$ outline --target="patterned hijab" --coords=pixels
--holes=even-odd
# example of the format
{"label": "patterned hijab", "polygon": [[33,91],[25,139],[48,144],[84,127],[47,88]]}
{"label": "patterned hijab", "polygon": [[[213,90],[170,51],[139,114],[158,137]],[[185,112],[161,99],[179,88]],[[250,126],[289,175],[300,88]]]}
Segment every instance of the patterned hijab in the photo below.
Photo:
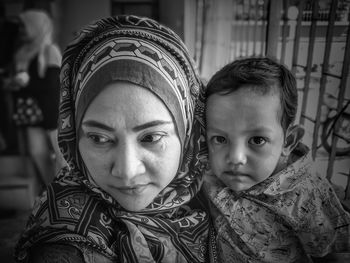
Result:
{"label": "patterned hijab", "polygon": [[[58,141],[62,152],[69,166],[60,172],[56,181],[48,186],[47,190],[36,203],[26,229],[20,240],[16,249],[17,260],[26,260],[28,248],[40,243],[60,243],[71,244],[76,247],[92,249],[117,262],[205,262],[209,221],[197,195],[202,183],[202,175],[207,163],[207,157],[204,137],[204,110],[203,87],[186,49],[179,37],[169,29],[150,19],[131,16],[118,16],[100,20],[82,30],[75,40],[68,46],[64,54],[61,72],[61,92]],[[107,193],[89,182],[84,164],[77,150],[77,132],[85,111],[89,104],[107,84],[118,80],[131,82],[150,90],[164,102],[173,117],[182,146],[182,158],[178,172],[173,180],[154,200],[149,206],[139,212],[127,212]]]}

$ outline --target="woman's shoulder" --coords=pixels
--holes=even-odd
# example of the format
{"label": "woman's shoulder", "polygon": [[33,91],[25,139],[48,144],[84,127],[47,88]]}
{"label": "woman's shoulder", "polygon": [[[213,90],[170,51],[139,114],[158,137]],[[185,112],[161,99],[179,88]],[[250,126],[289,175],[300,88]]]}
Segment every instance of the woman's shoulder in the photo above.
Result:
{"label": "woman's shoulder", "polygon": [[115,261],[89,248],[82,246],[70,244],[48,244],[42,244],[31,249],[29,256],[29,262],[42,263],[54,263],[58,262],[73,263],[93,263],[97,262],[102,263],[111,263]]}
{"label": "woman's shoulder", "polygon": [[54,44],[49,44],[51,45],[46,45],[44,49],[44,56],[47,66],[56,66],[60,67],[61,66],[62,56],[60,50],[58,46]]}
{"label": "woman's shoulder", "polygon": [[56,262],[79,263],[85,263],[83,255],[79,249],[71,245],[61,244],[45,244],[43,245],[34,247],[30,253],[30,258],[29,262],[44,263]]}

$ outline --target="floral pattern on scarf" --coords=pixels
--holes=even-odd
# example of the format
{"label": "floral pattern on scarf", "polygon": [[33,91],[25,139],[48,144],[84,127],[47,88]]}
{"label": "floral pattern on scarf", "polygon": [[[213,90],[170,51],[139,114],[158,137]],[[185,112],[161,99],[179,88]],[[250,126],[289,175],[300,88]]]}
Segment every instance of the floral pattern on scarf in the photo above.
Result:
{"label": "floral pattern on scarf", "polygon": [[350,216],[342,207],[334,191],[328,181],[315,173],[312,168],[310,155],[306,146],[300,144],[297,149],[293,152],[295,161],[282,171],[269,177],[269,178],[245,191],[237,194],[231,190],[209,172],[205,177],[204,189],[210,200],[212,214],[217,234],[216,240],[219,262],[311,262],[310,256],[321,257],[335,250],[349,249],[350,234],[349,230]]}

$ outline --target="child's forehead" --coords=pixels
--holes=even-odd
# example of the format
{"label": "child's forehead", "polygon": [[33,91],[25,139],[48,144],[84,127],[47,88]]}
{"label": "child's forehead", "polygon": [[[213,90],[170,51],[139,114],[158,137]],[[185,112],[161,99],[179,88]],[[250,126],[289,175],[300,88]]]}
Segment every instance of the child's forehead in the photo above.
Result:
{"label": "child's forehead", "polygon": [[235,107],[248,107],[253,109],[257,106],[257,109],[266,107],[269,108],[267,104],[272,104],[275,106],[272,108],[280,110],[281,106],[281,101],[279,92],[276,91],[276,89],[269,89],[264,92],[254,87],[247,87],[231,92],[223,92],[210,95],[207,104],[207,108],[214,109],[219,109],[225,107],[233,108],[231,110],[238,109]]}
{"label": "child's forehead", "polygon": [[[273,123],[280,122],[281,114],[281,102],[279,94],[274,87],[269,88],[266,92],[261,92],[261,89],[257,89],[255,86],[240,89],[230,93],[216,94],[218,96],[213,96],[212,99],[209,98],[207,106],[207,118],[210,114],[210,121],[216,122],[215,119],[223,119],[231,118],[231,121],[236,123],[245,119],[245,124],[249,123],[249,125],[261,123],[259,119],[261,116],[261,120],[268,120]],[[213,116],[215,116],[213,121]],[[228,116],[221,116],[226,115]]]}
{"label": "child's forehead", "polygon": [[245,84],[240,87],[237,88],[233,93],[237,92],[241,93],[240,95],[254,94],[259,95],[264,95],[268,96],[275,95],[280,95],[280,88],[278,84],[274,82],[269,83],[271,84],[263,85],[249,84]]}
{"label": "child's forehead", "polygon": [[[266,98],[267,99],[271,98],[274,102],[274,104],[277,100],[278,105],[277,110],[276,108],[278,114],[282,108],[281,102],[281,98],[280,89],[277,85],[265,86],[248,85],[244,87],[243,87],[232,93],[232,96],[236,96],[241,99],[245,99],[249,100],[252,104],[260,104],[266,102]],[[266,105],[266,107],[268,106],[270,105]],[[259,110],[258,107],[257,110]]]}

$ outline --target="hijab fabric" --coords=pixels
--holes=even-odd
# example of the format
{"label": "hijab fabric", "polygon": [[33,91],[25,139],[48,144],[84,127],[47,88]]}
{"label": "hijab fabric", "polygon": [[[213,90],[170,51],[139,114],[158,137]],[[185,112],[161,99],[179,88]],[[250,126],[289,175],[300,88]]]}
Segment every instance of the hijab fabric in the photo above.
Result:
{"label": "hijab fabric", "polygon": [[[150,19],[133,16],[118,16],[99,20],[83,29],[77,37],[65,50],[61,71],[61,89],[58,142],[61,150],[69,166],[61,171],[55,182],[51,184],[36,203],[26,229],[20,240],[16,249],[17,260],[24,261],[27,257],[27,250],[34,245],[42,243],[60,243],[71,244],[79,248],[92,249],[117,262],[206,262],[207,237],[209,229],[208,216],[197,197],[202,181],[202,175],[207,163],[207,157],[204,137],[204,104],[203,89],[193,62],[180,38],[169,29]],[[151,91],[162,100],[173,117],[182,146],[181,164],[174,179],[155,199],[150,205],[140,212],[129,212],[124,209],[106,192],[89,182],[84,164],[77,149],[79,126],[85,111],[89,104],[105,86],[114,81],[127,81],[141,86]]]}

